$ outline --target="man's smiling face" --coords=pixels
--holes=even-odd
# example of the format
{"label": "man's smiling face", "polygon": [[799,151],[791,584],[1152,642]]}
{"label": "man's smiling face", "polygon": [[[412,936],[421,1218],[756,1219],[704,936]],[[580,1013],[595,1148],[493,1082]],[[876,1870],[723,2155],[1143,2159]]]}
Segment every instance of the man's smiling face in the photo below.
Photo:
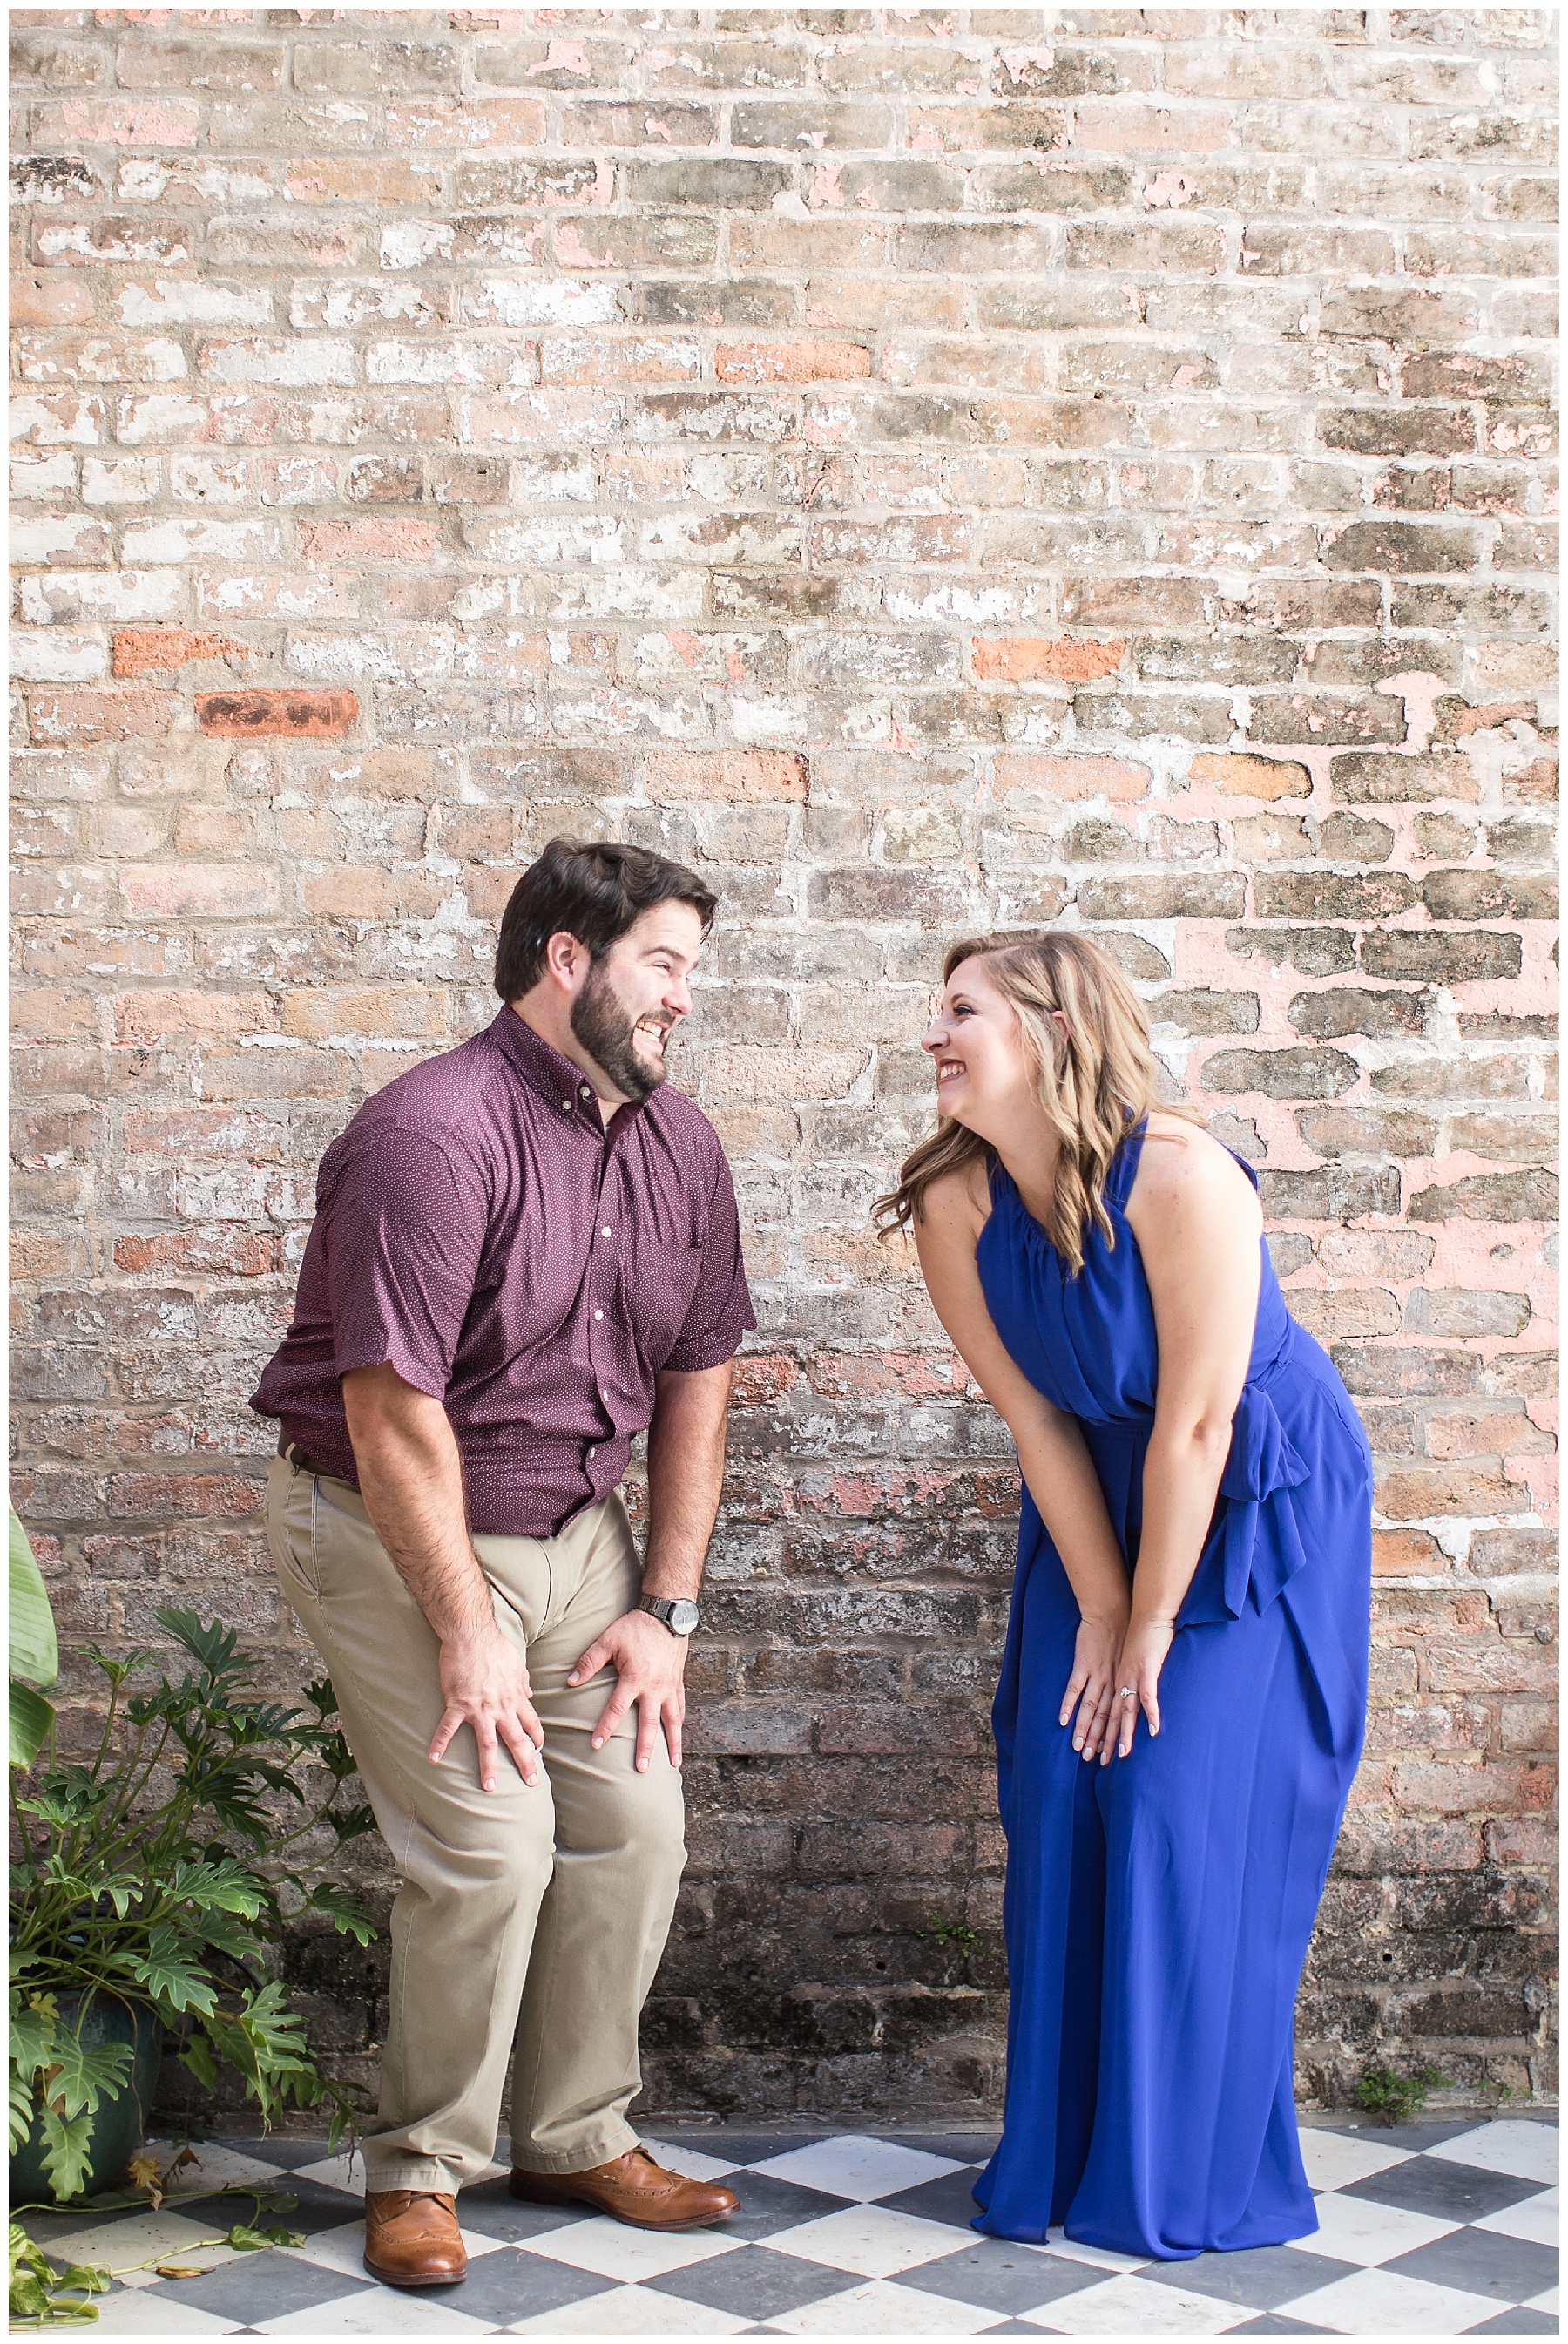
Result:
{"label": "man's smiling face", "polygon": [[694,905],[671,899],[643,913],[595,963],[570,1008],[571,1033],[625,1099],[644,1099],[665,1080],[667,1039],[692,1007],[689,981],[703,944],[701,921]]}

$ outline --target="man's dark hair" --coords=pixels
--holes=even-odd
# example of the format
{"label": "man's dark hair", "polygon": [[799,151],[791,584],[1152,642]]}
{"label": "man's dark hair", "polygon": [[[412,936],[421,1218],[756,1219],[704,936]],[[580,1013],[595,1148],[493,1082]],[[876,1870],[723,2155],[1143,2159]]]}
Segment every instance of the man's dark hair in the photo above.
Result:
{"label": "man's dark hair", "polygon": [[597,961],[648,909],[669,900],[688,903],[698,912],[705,937],[717,910],[718,898],[690,870],[649,850],[615,842],[588,843],[564,836],[552,839],[518,881],[502,918],[495,970],[495,989],[503,1002],[514,1002],[530,990],[543,972],[549,936],[564,930],[577,938]]}

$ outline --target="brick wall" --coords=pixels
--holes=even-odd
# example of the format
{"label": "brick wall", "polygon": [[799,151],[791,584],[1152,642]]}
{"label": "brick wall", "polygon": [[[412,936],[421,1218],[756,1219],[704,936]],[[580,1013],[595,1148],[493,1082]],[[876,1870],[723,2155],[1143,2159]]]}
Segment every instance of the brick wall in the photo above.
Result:
{"label": "brick wall", "polygon": [[[1302,2088],[1340,2097],[1371,2055],[1435,2063],[1463,2089],[1544,2090],[1550,1693],[1552,812],[1551,14],[1547,10],[361,10],[14,11],[21,201],[12,305],[17,382],[18,1504],[43,1539],[68,1632],[142,1640],[159,1601],[214,1605],[264,1642],[286,1689],[306,1659],[270,1580],[256,1510],[268,1435],[243,1402],[287,1317],[319,1152],[367,1091],[487,1018],[494,923],[519,866],[557,830],[633,837],[695,862],[725,904],[678,1077],[713,1115],[737,1166],[759,1307],[699,1648],[690,1880],[648,2025],[657,2106],[954,2114],[998,2105],[1004,1985],[988,1725],[1015,1529],[1010,1455],[944,1346],[909,1262],[871,1244],[866,1207],[930,1114],[915,1036],[945,938],[979,925],[1060,917],[1101,937],[1139,984],[1166,1065],[1259,1167],[1279,1270],[1362,1407],[1380,1463],[1373,1715],[1301,2009]],[[381,2027],[381,1962],[312,1939],[296,1948],[323,2046],[363,2074]]]}

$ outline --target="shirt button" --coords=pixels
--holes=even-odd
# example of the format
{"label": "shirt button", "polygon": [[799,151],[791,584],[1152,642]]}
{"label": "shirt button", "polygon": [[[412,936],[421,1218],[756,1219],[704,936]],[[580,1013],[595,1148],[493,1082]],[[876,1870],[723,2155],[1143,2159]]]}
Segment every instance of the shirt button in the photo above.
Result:
{"label": "shirt button", "polygon": [[604,1315],[602,1309],[596,1309],[593,1314],[594,1318],[596,1322],[602,1321]]}
{"label": "shirt button", "polygon": [[590,1096],[590,1086],[585,1084],[581,1087],[580,1092],[580,1096],[585,1101],[588,1099]]}
{"label": "shirt button", "polygon": [[610,1227],[606,1226],[601,1228],[600,1233],[601,1237],[608,1239],[612,1237],[612,1230]]}
{"label": "shirt button", "polygon": [[593,1460],[597,1455],[597,1448],[591,1446],[587,1452],[588,1460]]}
{"label": "shirt button", "polygon": [[570,1111],[573,1104],[571,1098],[562,1099],[561,1105],[564,1111]]}
{"label": "shirt button", "polygon": [[599,1396],[604,1403],[608,1406],[609,1399],[608,1391],[601,1389]]}

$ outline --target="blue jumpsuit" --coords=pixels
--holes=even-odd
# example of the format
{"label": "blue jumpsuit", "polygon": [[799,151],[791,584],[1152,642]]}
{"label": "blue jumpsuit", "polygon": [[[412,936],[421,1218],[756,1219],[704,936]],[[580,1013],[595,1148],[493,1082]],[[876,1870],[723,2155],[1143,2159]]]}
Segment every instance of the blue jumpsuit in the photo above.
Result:
{"label": "blue jumpsuit", "polygon": [[[1328,1357],[1288,1316],[1264,1246],[1253,1347],[1212,1521],[1160,1679],[1161,1736],[1140,1722],[1129,1758],[1085,1764],[1058,1717],[1073,1656],[1079,1610],[1058,1553],[1026,1490],[1006,1648],[993,1712],[1008,1862],[1003,1914],[1010,1986],[1004,2136],[975,2190],[982,2232],[1038,2244],[1055,2223],[1081,2243],[1168,2260],[1300,2238],[1318,2227],[1298,2147],[1292,2078],[1293,1997],[1363,1734],[1370,1603],[1371,1459],[1362,1425]],[[1115,1247],[1091,1228],[1081,1273],[1069,1271],[1000,1165],[976,1261],[994,1326],[1019,1368],[1053,1404],[1079,1420],[1128,1564],[1135,1566],[1158,1374],[1155,1320],[1141,1259],[1124,1212],[1143,1140],[1140,1128],[1118,1150],[1104,1191]]]}

